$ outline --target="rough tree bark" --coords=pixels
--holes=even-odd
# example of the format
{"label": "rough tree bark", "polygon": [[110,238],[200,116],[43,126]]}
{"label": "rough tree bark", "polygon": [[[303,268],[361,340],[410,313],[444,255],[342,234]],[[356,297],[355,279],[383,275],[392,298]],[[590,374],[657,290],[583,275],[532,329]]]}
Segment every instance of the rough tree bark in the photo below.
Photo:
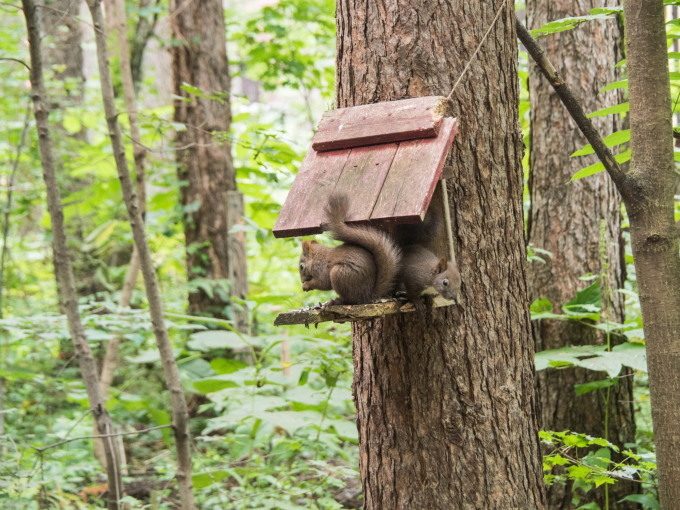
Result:
{"label": "rough tree bark", "polygon": [[[528,273],[528,283],[531,300],[546,296],[559,314],[562,305],[572,299],[577,291],[588,285],[578,278],[587,274],[604,275],[603,310],[608,319],[622,324],[624,317],[623,296],[615,290],[621,288],[625,279],[624,246],[621,235],[620,196],[613,182],[604,173],[569,183],[571,176],[580,169],[597,161],[597,157],[571,158],[570,154],[587,143],[540,70],[530,64],[531,142],[529,190],[531,195],[528,232],[529,242],[552,253],[546,264],[533,263]],[[574,384],[603,379],[601,373],[576,368],[564,370],[548,370],[537,373],[537,390],[541,405],[541,428],[549,430],[571,430],[607,438],[619,446],[635,440],[631,371],[626,371],[616,387],[579,396],[575,395]],[[622,102],[621,94],[617,90],[598,94],[602,87],[620,78],[613,65],[621,59],[621,35],[616,19],[592,23],[541,39],[542,46],[548,58],[559,66],[570,88],[587,112]],[[581,324],[558,321],[541,321],[535,325],[537,351],[573,345],[606,344],[606,334]],[[616,1],[600,2],[593,0],[527,1],[528,28],[537,28],[549,21],[566,17],[587,14],[591,8],[618,5]],[[604,504],[606,489],[614,502],[638,490],[639,484],[619,482],[613,487],[605,486],[589,494],[588,500]],[[554,484],[547,489],[549,509],[573,509],[571,487]],[[596,129],[604,136],[622,128],[621,122],[611,116],[592,119]],[[583,48],[591,48],[585,58]]]}
{"label": "rough tree bark", "polygon": [[144,230],[144,224],[138,201],[127,163],[118,116],[114,102],[114,95],[107,50],[107,32],[102,12],[101,0],[87,0],[94,27],[102,97],[109,134],[122,191],[136,247],[139,254],[141,270],[143,275],[152,324],[163,367],[165,379],[171,398],[173,427],[177,457],[177,480],[181,505],[184,510],[193,510],[195,506],[192,488],[192,470],[189,423],[188,413],[177,364],[174,358],[172,346],[164,320],[159,288]]}
{"label": "rough tree bark", "polygon": [[[180,99],[175,101],[174,121],[186,125],[186,130],[177,132],[176,141],[182,204],[186,209],[184,220],[188,279],[206,279],[215,281],[213,293],[198,289],[189,295],[189,313],[204,314],[234,320],[234,326],[244,332],[247,328],[247,314],[231,301],[230,296],[245,298],[247,291],[246,261],[243,233],[229,235],[229,230],[242,214],[242,197],[236,190],[236,182],[229,141],[226,137],[230,128],[230,82],[226,49],[224,16],[222,2],[218,0],[173,0],[171,4],[173,35],[176,41],[173,47],[174,92]],[[221,98],[198,97],[182,89],[183,84],[189,84],[210,95],[218,94]],[[228,279],[230,288],[223,286]]]}
{"label": "rough tree bark", "polygon": [[[54,264],[60,301],[66,313],[69,330],[78,358],[92,413],[100,435],[109,435],[113,433],[112,421],[105,407],[104,400],[100,389],[96,362],[85,336],[78,308],[78,300],[71,261],[68,254],[61,197],[57,181],[56,168],[49,127],[47,101],[44,83],[41,48],[40,12],[33,0],[22,0],[23,9],[26,20],[30,48],[31,66],[30,77],[35,120],[38,131],[39,146],[47,195],[48,207],[52,225]],[[122,496],[122,486],[119,467],[113,442],[110,437],[104,443],[106,459],[108,487],[107,508],[112,509],[119,509],[119,500]]]}
{"label": "rough tree bark", "polygon": [[677,233],[673,218],[674,168],[671,109],[663,0],[636,1],[626,0],[624,4],[627,66],[629,79],[631,142],[632,157],[630,170],[623,179],[615,179],[626,205],[630,221],[631,238],[647,347],[647,356],[658,469],[660,502],[663,509],[676,508],[680,497],[680,430],[677,425],[680,418],[680,259]]}
{"label": "rough tree bark", "polygon": [[544,497],[534,395],[533,348],[528,308],[522,204],[521,136],[517,116],[518,93],[516,67],[515,15],[510,2],[421,1],[416,4],[403,0],[387,3],[338,0],[337,107],[428,95],[447,95],[500,8],[504,11],[453,97],[453,113],[460,118],[460,131],[449,158],[455,172],[449,188],[453,230],[463,281],[460,310],[451,307],[433,310],[430,322],[418,313],[390,316],[353,325],[355,374],[354,389],[360,445],[360,467],[367,509],[542,509]]}

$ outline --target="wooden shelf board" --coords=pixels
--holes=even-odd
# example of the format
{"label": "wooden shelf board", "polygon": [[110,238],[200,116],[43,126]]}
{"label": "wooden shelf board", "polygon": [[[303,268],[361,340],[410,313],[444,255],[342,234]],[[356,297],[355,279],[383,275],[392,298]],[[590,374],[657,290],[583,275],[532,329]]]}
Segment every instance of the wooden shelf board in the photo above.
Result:
{"label": "wooden shelf board", "polygon": [[[286,312],[278,315],[274,322],[276,326],[300,324],[316,324],[324,322],[350,322],[360,320],[369,319],[392,314],[413,312],[415,308],[412,302],[401,299],[393,299],[375,303],[355,305],[333,305],[323,308],[319,306]],[[456,303],[439,296],[435,296],[433,304],[433,308],[450,306]]]}

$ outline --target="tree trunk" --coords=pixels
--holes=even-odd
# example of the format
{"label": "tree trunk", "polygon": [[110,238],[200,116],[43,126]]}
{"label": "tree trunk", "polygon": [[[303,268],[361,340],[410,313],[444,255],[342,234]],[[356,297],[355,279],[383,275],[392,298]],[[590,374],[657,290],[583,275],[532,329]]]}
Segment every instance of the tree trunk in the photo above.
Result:
{"label": "tree trunk", "polygon": [[153,329],[161,359],[166,383],[171,397],[173,428],[177,458],[177,474],[178,490],[182,508],[186,510],[193,510],[195,507],[192,484],[191,439],[189,427],[189,418],[178,367],[175,360],[171,341],[164,321],[163,310],[158,283],[145,233],[143,220],[138,201],[128,166],[115,104],[106,42],[107,34],[102,11],[101,0],[88,0],[88,5],[92,18],[94,28],[102,98],[111,143],[123,197],[140,262]]}
{"label": "tree trunk", "polygon": [[[233,215],[229,213],[242,202],[236,191],[236,182],[228,137],[231,117],[230,108],[230,82],[226,52],[225,29],[222,1],[216,0],[201,0],[194,2],[175,0],[171,5],[173,16],[173,35],[177,42],[173,47],[173,65],[176,96],[182,98],[175,101],[174,121],[186,125],[186,130],[177,132],[179,178],[182,183],[181,201],[185,211],[184,221],[188,280],[205,280],[211,288],[207,290],[199,286],[189,294],[189,313],[231,319],[240,331],[247,330],[247,317],[242,308],[231,300],[230,295],[244,299],[247,292],[245,251],[241,236],[229,235]],[[198,88],[206,95],[219,97],[199,97],[182,89],[185,83]],[[235,218],[240,221],[242,206]]]}
{"label": "tree trunk", "polygon": [[430,320],[418,312],[357,323],[353,326],[355,375],[354,388],[360,444],[360,467],[367,509],[542,509],[544,499],[534,393],[533,348],[528,310],[522,204],[521,134],[518,125],[515,20],[511,2],[419,2],[417,10],[408,2],[370,3],[340,0],[338,4],[337,107],[428,95],[447,95],[501,7],[503,11],[453,97],[453,112],[460,118],[460,133],[449,156],[455,172],[450,187],[453,234],[463,281],[459,312],[453,307],[434,309]]}
{"label": "tree trunk", "polygon": [[[52,149],[52,143],[49,126],[49,112],[44,83],[41,44],[40,12],[32,0],[23,0],[22,4],[27,26],[31,60],[31,92],[39,141],[39,146],[53,235],[54,265],[60,302],[66,314],[70,335],[76,351],[91,410],[100,435],[109,435],[114,432],[111,419],[106,409],[100,387],[95,359],[85,336],[78,308],[78,302],[72,265],[67,248],[62,201],[58,185],[55,160]],[[119,467],[113,442],[110,437],[104,443],[106,462],[108,487],[107,508],[114,510],[119,508],[119,501],[122,497],[122,485]]]}
{"label": "tree trunk", "polygon": [[[613,182],[603,173],[568,183],[575,171],[598,161],[595,155],[585,158],[571,158],[570,154],[587,143],[541,72],[532,64],[530,73],[531,131],[529,242],[552,253],[546,264],[533,263],[527,276],[531,300],[545,296],[553,303],[555,313],[581,289],[589,284],[578,279],[586,274],[603,275],[603,316],[620,324],[624,319],[623,295],[616,292],[625,281],[624,246],[621,235],[620,197]],[[575,395],[574,384],[604,379],[603,373],[574,369],[541,371],[537,378],[538,397],[541,403],[541,428],[548,430],[571,430],[606,438],[620,446],[635,440],[631,371],[626,371],[615,387],[579,396]],[[543,38],[542,45],[549,59],[557,65],[572,91],[587,112],[622,102],[621,94],[616,91],[597,94],[602,87],[620,78],[614,66],[622,57],[620,50],[621,33],[615,20],[588,23],[582,27]],[[537,351],[573,345],[606,344],[606,334],[584,325],[559,321],[541,321],[535,325]],[[551,20],[587,14],[591,8],[606,6],[593,0],[564,0],[560,1],[535,0],[527,2],[528,28],[534,29]],[[606,489],[614,502],[639,489],[639,484],[618,482],[614,487],[605,486],[589,495],[588,500],[604,505]],[[554,484],[548,488],[549,509],[573,509],[571,487]],[[603,136],[621,128],[621,122],[610,117],[592,118],[594,126]],[[583,55],[583,48],[591,48],[586,59]],[[606,5],[617,5],[616,1],[610,0]]]}
{"label": "tree trunk", "polygon": [[676,508],[680,497],[680,434],[678,424],[680,417],[680,264],[678,236],[673,217],[674,169],[670,95],[663,0],[635,1],[626,0],[623,5],[626,28],[626,49],[629,83],[632,161],[630,171],[623,182],[617,182],[625,202],[631,224],[631,236],[646,342],[661,505],[665,509]]}

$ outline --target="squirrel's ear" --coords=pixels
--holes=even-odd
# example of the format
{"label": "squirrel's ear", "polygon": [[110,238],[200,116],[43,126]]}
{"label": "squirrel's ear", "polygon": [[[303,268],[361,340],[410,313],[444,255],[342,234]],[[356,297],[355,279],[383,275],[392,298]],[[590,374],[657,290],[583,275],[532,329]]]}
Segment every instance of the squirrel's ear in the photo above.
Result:
{"label": "squirrel's ear", "polygon": [[318,242],[314,240],[310,241],[306,240],[302,240],[302,247],[303,253],[304,255],[308,255],[312,250],[313,252],[313,245],[319,244],[318,243]]}
{"label": "squirrel's ear", "polygon": [[442,273],[446,270],[447,266],[447,259],[443,257],[439,260],[437,267],[437,273]]}

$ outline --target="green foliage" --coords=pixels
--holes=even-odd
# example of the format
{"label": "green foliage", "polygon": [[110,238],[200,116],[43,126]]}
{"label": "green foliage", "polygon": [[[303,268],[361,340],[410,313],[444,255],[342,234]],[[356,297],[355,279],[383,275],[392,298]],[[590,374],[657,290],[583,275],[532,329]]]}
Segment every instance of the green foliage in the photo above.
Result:
{"label": "green foliage", "polygon": [[[540,431],[541,442],[550,447],[551,452],[543,457],[544,478],[547,484],[565,484],[568,480],[573,482],[577,498],[592,489],[605,485],[610,485],[622,480],[653,485],[656,469],[655,456],[648,454],[638,454],[629,449],[621,449],[605,439],[567,431],[560,432],[548,431]],[[646,508],[658,508],[658,504],[654,495],[650,493],[641,495],[629,495],[623,500],[640,502]]]}
{"label": "green foliage", "polygon": [[569,17],[549,22],[537,29],[531,30],[531,34],[535,37],[538,38],[573,29],[586,22],[597,20],[603,20],[617,15],[623,12],[623,6],[607,8],[599,8],[591,9],[589,15],[581,16]]}

